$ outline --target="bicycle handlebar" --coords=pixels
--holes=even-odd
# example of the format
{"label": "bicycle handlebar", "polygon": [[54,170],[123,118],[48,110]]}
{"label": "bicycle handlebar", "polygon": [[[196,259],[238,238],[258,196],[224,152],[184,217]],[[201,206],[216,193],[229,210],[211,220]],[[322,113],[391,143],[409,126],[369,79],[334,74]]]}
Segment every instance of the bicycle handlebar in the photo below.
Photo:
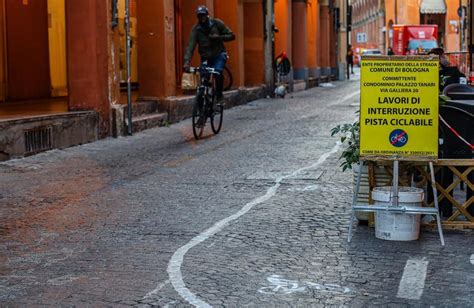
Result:
{"label": "bicycle handlebar", "polygon": [[201,73],[205,73],[218,75],[222,74],[220,72],[211,67],[190,67],[186,70],[190,73],[194,73],[198,72]]}

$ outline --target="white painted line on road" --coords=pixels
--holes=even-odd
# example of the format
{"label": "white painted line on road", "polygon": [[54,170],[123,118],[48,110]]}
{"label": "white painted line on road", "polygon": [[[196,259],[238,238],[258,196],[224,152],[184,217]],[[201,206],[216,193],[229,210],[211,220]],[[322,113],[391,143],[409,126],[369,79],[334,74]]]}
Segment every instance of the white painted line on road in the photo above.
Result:
{"label": "white painted line on road", "polygon": [[[248,212],[255,206],[264,202],[275,196],[283,180],[297,175],[303,171],[314,168],[322,164],[329,157],[340,149],[340,143],[337,143],[329,152],[325,153],[312,165],[299,169],[288,175],[278,177],[275,182],[275,185],[271,187],[267,190],[266,194],[253,200],[245,205],[240,211],[216,223],[215,225],[201,233],[195,237],[189,242],[177,250],[173,255],[168,265],[168,270],[167,268],[171,283],[180,296],[189,303],[197,307],[211,307],[209,304],[200,299],[187,288],[183,280],[181,269],[184,257],[190,249],[205,241],[212,236],[223,229],[227,225],[231,222],[237,219]],[[156,292],[153,289],[149,294]]]}
{"label": "white painted line on road", "polygon": [[153,297],[155,295],[164,287],[169,283],[170,283],[170,280],[166,280],[166,281],[157,286],[157,288],[156,288],[150,292],[146,294],[144,298],[142,299],[147,299]]}
{"label": "white painted line on road", "polygon": [[415,259],[411,258],[407,260],[407,261],[399,287],[397,297],[402,298],[408,299],[419,300],[423,293],[427,271],[428,264],[429,262],[423,259]]}
{"label": "white painted line on road", "polygon": [[474,264],[474,254],[472,254],[470,258],[470,262],[473,266]]}
{"label": "white painted line on road", "polygon": [[336,284],[322,284],[308,281],[300,282],[296,280],[292,280],[284,279],[279,275],[272,275],[266,279],[269,284],[257,290],[260,293],[269,295],[284,294],[302,293],[309,290],[318,291],[324,291],[334,293],[340,293],[344,294],[352,292],[350,291],[352,290],[346,287],[342,287]]}

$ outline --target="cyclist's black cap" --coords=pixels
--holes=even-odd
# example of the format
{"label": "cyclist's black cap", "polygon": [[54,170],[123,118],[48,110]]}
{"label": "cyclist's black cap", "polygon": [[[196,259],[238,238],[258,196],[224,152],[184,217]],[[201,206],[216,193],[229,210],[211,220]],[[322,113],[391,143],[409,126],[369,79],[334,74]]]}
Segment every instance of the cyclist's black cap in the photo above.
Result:
{"label": "cyclist's black cap", "polygon": [[196,15],[207,15],[205,16],[209,15],[209,12],[207,7],[202,5],[200,7],[199,5],[197,9],[196,10]]}

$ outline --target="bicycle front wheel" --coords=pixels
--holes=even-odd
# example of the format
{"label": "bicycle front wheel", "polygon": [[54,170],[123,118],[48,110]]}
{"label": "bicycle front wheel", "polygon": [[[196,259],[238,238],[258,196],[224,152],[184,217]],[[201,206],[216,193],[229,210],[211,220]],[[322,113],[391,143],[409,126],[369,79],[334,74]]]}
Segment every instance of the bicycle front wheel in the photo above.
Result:
{"label": "bicycle front wheel", "polygon": [[223,105],[217,105],[214,109],[214,111],[211,117],[211,127],[214,134],[218,134],[220,131],[222,126],[223,120],[223,115],[224,109]]}
{"label": "bicycle front wheel", "polygon": [[196,140],[201,138],[202,137],[205,125],[207,119],[205,110],[204,109],[203,99],[202,96],[197,96],[193,107],[192,116],[192,122],[193,134]]}

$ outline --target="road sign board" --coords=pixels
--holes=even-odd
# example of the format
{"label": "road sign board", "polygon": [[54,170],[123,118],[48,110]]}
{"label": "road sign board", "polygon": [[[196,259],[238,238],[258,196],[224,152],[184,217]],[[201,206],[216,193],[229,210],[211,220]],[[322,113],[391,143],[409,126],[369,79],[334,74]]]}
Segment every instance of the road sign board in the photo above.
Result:
{"label": "road sign board", "polygon": [[429,159],[438,158],[438,97],[439,93],[438,58],[427,56],[409,56],[371,57],[363,57],[361,63],[361,99],[360,122],[360,157],[392,157],[396,159],[425,158]]}

